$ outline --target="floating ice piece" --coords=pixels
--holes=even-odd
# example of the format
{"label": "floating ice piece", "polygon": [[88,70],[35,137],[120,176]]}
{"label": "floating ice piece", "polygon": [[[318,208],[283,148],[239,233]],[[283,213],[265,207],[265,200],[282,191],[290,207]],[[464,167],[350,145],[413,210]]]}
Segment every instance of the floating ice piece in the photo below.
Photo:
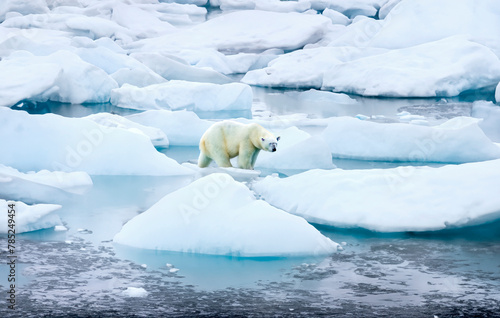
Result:
{"label": "floating ice piece", "polygon": [[324,74],[328,72],[331,68],[344,62],[388,51],[383,49],[344,47],[319,47],[299,50],[283,55],[271,61],[267,68],[254,70],[249,72],[242,78],[242,82],[252,85],[297,88],[301,87],[308,88],[322,88]]}
{"label": "floating ice piece", "polygon": [[124,129],[133,132],[137,133],[142,134],[150,138],[154,146],[167,148],[169,145],[169,141],[166,134],[160,129],[143,125],[121,116],[108,113],[97,113],[99,114],[94,114],[84,117],[85,118],[93,121],[103,126],[108,127],[115,127]]}
{"label": "floating ice piece", "polygon": [[500,142],[500,107],[491,102],[479,101],[473,104],[472,109],[471,116],[477,118],[483,119],[479,122],[479,126],[490,139],[495,142]]}
{"label": "floating ice piece", "polygon": [[7,213],[10,209],[7,204],[15,204],[14,208],[15,214],[14,218],[15,222],[15,234],[39,230],[53,227],[57,225],[63,225],[58,215],[51,213],[61,208],[61,205],[49,204],[26,205],[25,203],[18,201],[6,201],[0,198],[0,208],[3,212],[0,218],[0,234],[6,234],[10,228],[7,226],[12,223],[8,223],[9,218]]}
{"label": "floating ice piece", "polygon": [[122,295],[126,297],[145,297],[149,294],[148,293],[144,288],[140,287],[127,287],[127,289],[123,291],[122,290]]}
{"label": "floating ice piece", "polygon": [[347,117],[329,118],[329,124],[322,135],[329,146],[334,157],[368,160],[400,161],[407,162],[430,162],[461,163],[487,160],[500,158],[500,148],[489,139],[478,126],[478,119],[467,117],[456,117],[438,126],[432,127],[427,127],[402,123],[378,123]]}
{"label": "floating ice piece", "polygon": [[161,129],[167,136],[171,145],[180,146],[198,146],[200,140],[203,133],[214,123],[210,121],[200,119],[194,112],[188,111],[150,110],[144,112],[127,116],[126,118],[134,122],[144,125]]}
{"label": "floating ice piece", "polygon": [[88,189],[92,187],[93,183],[89,175],[84,172],[73,172],[69,173],[58,171],[52,171],[44,170],[37,172],[23,173],[13,168],[0,164],[0,196],[18,200],[22,200],[25,202],[58,202],[58,197],[62,197],[65,193],[78,194],[84,194]]}
{"label": "floating ice piece", "polygon": [[327,17],[332,20],[332,23],[335,24],[348,25],[351,21],[348,17],[341,13],[337,11],[327,8],[321,13],[326,17]]}
{"label": "floating ice piece", "polygon": [[61,232],[68,231],[68,227],[67,229],[64,225],[57,225],[54,227],[54,231],[59,232]]}
{"label": "floating ice piece", "polygon": [[199,83],[183,81],[170,81],[166,83],[156,84],[141,88],[126,84],[120,88],[114,89],[111,93],[111,103],[116,106],[141,110],[154,109],[161,109],[174,110],[185,109],[199,111],[242,110],[249,110],[252,104],[253,96],[251,87],[245,84],[237,83],[223,84]]}
{"label": "floating ice piece", "polygon": [[378,10],[387,0],[355,0],[351,1],[339,0],[311,0],[311,7],[317,10],[322,10],[327,8],[332,9],[341,13],[349,17],[349,18],[353,18],[359,15],[373,17],[377,14]]}
{"label": "floating ice piece", "polygon": [[294,12],[288,13],[282,13],[252,10],[247,10],[224,14],[188,29],[181,29],[175,33],[152,39],[146,39],[130,45],[131,50],[146,52],[177,51],[181,49],[195,49],[212,48],[225,53],[233,54],[241,52],[260,52],[273,48],[288,50],[294,50],[300,48],[309,43],[313,43],[321,39],[326,28],[331,24],[331,20],[320,15],[302,14]]}
{"label": "floating ice piece", "polygon": [[169,23],[161,20],[154,14],[143,9],[139,6],[133,5],[128,5],[120,3],[114,5],[112,11],[111,19],[120,25],[134,32],[135,37],[140,38],[147,38],[160,36],[173,31],[177,29]]}
{"label": "floating ice piece", "polygon": [[500,59],[487,47],[464,39],[460,37],[454,37],[413,47],[390,51],[386,53],[360,59],[334,66],[324,75],[322,89],[330,89],[337,92],[352,93],[367,96],[412,97],[456,96],[465,91],[477,89],[497,84],[500,79]]}
{"label": "floating ice piece", "polygon": [[139,248],[193,253],[227,255],[246,257],[269,256],[285,256],[327,254],[336,252],[338,244],[325,237],[312,226],[302,219],[275,208],[260,200],[256,200],[251,191],[244,185],[233,180],[229,175],[217,173],[206,176],[181,189],[169,194],[143,213],[130,220],[114,238],[114,242]]}
{"label": "floating ice piece", "polygon": [[360,227],[375,231],[388,232],[413,231],[431,231],[486,223],[500,218],[500,159],[484,162],[459,165],[450,165],[438,168],[422,167],[401,167],[393,169],[355,170],[312,170],[283,179],[269,176],[253,185],[253,189],[272,205],[305,218],[310,222],[346,228]]}
{"label": "floating ice piece", "polygon": [[194,67],[188,64],[184,60],[171,56],[167,56],[156,53],[134,53],[132,56],[166,79],[171,80],[182,80],[196,82],[223,84],[233,82],[229,78],[213,70]]}
{"label": "floating ice piece", "polygon": [[84,171],[92,175],[178,175],[193,174],[190,170],[181,166],[176,162],[156,150],[148,137],[119,128],[108,128],[84,118],[66,118],[55,114],[31,115],[23,111],[17,111],[6,108],[0,108],[0,148],[10,150],[0,152],[0,163],[13,167],[22,171],[37,171],[46,169],[65,172]]}
{"label": "floating ice piece", "polygon": [[2,4],[0,8],[0,23],[4,21],[7,13],[11,13],[15,12],[24,15],[43,13],[47,13],[49,10],[46,1],[42,0],[2,0]]}
{"label": "floating ice piece", "polygon": [[275,134],[276,136],[280,136],[277,151],[273,153],[261,151],[260,152],[254,167],[261,168],[272,169],[281,172],[288,170],[302,170],[319,168],[322,169],[330,169],[334,168],[331,153],[328,145],[321,137],[317,136],[312,137],[307,133],[293,126]]}

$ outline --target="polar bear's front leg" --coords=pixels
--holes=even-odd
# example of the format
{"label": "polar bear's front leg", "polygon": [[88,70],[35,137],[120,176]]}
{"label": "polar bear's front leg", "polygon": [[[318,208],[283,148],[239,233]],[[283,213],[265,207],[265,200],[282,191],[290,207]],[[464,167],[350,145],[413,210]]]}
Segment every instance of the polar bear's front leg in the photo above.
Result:
{"label": "polar bear's front leg", "polygon": [[253,163],[252,165],[254,155],[256,151],[254,147],[245,146],[241,146],[239,150],[238,159],[238,164],[239,168],[244,169],[248,169],[252,170],[253,168]]}

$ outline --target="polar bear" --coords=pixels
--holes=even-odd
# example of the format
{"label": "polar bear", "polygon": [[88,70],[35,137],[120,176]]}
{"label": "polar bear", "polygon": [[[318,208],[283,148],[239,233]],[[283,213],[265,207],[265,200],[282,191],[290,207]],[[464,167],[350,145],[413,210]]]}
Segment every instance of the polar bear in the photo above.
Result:
{"label": "polar bear", "polygon": [[253,169],[256,160],[260,150],[265,150],[271,152],[275,152],[277,148],[277,143],[281,137],[275,138],[273,134],[268,131],[258,124],[254,123],[248,124],[243,124],[235,121],[225,120],[211,126],[202,136],[199,144],[200,152],[198,163],[198,167],[207,167],[213,159],[219,167],[232,167],[230,159],[238,156],[238,166],[242,169]]}

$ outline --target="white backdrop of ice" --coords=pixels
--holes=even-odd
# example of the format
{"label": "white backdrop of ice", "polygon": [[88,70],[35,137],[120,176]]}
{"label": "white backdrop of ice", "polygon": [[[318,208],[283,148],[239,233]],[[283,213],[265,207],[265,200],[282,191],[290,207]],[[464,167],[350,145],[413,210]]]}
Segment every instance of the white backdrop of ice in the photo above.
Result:
{"label": "white backdrop of ice", "polygon": [[194,112],[188,111],[150,110],[137,114],[130,115],[125,118],[143,125],[144,125],[161,129],[169,139],[170,145],[177,146],[197,146],[203,134],[214,122],[200,119]]}
{"label": "white backdrop of ice", "polygon": [[178,110],[183,109],[202,111],[237,110],[247,110],[251,108],[253,97],[252,88],[245,84],[239,83],[221,84],[201,83],[182,81],[169,81],[169,82],[147,86],[141,88],[126,84],[119,88],[111,90],[111,103],[116,106],[141,110],[156,109]]}
{"label": "white backdrop of ice", "polygon": [[49,204],[44,204],[28,205],[19,201],[7,201],[0,198],[0,208],[3,212],[0,218],[0,234],[6,234],[10,228],[8,226],[8,221],[9,219],[7,211],[9,210],[8,204],[14,203],[15,207],[15,234],[17,234],[49,228],[53,227],[57,225],[63,225],[58,215],[51,212],[53,212],[61,208],[61,205]]}
{"label": "white backdrop of ice", "polygon": [[215,173],[197,180],[189,185],[166,196],[146,211],[130,220],[114,238],[114,242],[140,248],[195,253],[239,256],[243,257],[316,255],[334,253],[339,245],[325,237],[305,220],[275,208],[263,201],[256,200],[252,192],[243,184],[235,181],[227,174]]}
{"label": "white backdrop of ice", "polygon": [[272,205],[305,218],[310,222],[346,228],[360,227],[375,231],[388,232],[411,231],[432,231],[441,229],[486,223],[499,218],[500,194],[500,159],[482,162],[457,165],[450,165],[438,168],[422,167],[402,167],[391,169],[353,170],[312,170],[283,179],[270,176],[254,184],[253,189]]}
{"label": "white backdrop of ice", "polygon": [[149,138],[144,135],[119,128],[111,128],[100,125],[90,120],[82,118],[66,118],[55,114],[31,115],[23,111],[16,111],[6,108],[0,108],[0,148],[10,150],[0,152],[0,163],[23,171],[60,170],[67,172],[78,171],[84,171],[92,175],[180,175],[192,173],[189,169],[182,167],[178,163],[157,151],[152,144]]}
{"label": "white backdrop of ice", "polygon": [[492,142],[478,126],[478,119],[467,117],[456,117],[438,126],[430,127],[401,123],[377,123],[349,117],[329,118],[329,124],[322,135],[329,146],[334,157],[369,160],[458,163],[480,161],[500,158],[500,147]]}

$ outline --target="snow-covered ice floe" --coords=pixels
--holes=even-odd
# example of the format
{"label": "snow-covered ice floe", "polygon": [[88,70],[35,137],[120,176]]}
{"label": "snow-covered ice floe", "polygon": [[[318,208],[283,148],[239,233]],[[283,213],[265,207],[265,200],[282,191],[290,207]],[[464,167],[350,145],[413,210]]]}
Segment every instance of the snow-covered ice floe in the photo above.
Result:
{"label": "snow-covered ice floe", "polygon": [[256,200],[253,194],[244,184],[234,181],[229,175],[217,173],[204,177],[181,189],[167,195],[145,212],[131,219],[114,238],[114,242],[138,248],[195,253],[239,256],[244,257],[315,255],[334,253],[339,245],[331,241],[303,219],[292,215],[273,207],[261,200]]}
{"label": "snow-covered ice floe", "polygon": [[76,171],[83,171],[93,175],[184,175],[193,173],[189,169],[182,167],[174,160],[158,152],[154,147],[148,137],[143,134],[119,128],[106,127],[84,118],[66,118],[55,114],[31,115],[23,111],[17,111],[6,108],[0,108],[0,148],[7,150],[0,152],[0,163],[24,171],[32,171],[47,170],[71,172]]}
{"label": "snow-covered ice floe", "polygon": [[292,50],[300,48],[309,43],[313,43],[321,39],[325,30],[331,22],[329,19],[320,15],[302,14],[294,12],[284,13],[253,10],[246,10],[224,14],[188,29],[181,29],[177,31],[160,37],[138,41],[129,46],[134,51],[150,52],[177,51],[181,49],[197,49],[212,48],[225,53],[254,52],[260,52],[274,48],[286,50]]}
{"label": "snow-covered ice floe", "polygon": [[336,65],[327,71],[324,76],[322,89],[329,89],[334,91],[357,94],[367,96],[413,97],[456,96],[465,91],[478,89],[496,84],[500,79],[500,60],[490,48],[458,36],[406,48],[398,49]]}
{"label": "snow-covered ice floe", "polygon": [[440,125],[432,127],[401,123],[379,123],[347,117],[328,118],[329,125],[322,134],[334,157],[367,160],[397,161],[408,162],[428,162],[461,163],[487,160],[500,158],[500,147],[489,139],[478,125],[479,119],[468,117],[456,117]]}
{"label": "snow-covered ice floe", "polygon": [[173,110],[186,109],[200,111],[243,110],[247,110],[251,108],[253,96],[251,87],[245,84],[239,83],[221,84],[201,83],[182,81],[170,81],[166,83],[157,84],[141,88],[126,84],[119,88],[112,90],[111,95],[111,103],[120,107],[143,110],[152,109],[162,109]]}
{"label": "snow-covered ice floe", "polygon": [[80,195],[85,193],[88,189],[92,187],[93,183],[89,175],[84,172],[72,172],[68,173],[60,171],[52,171],[44,170],[36,172],[23,173],[13,168],[0,164],[0,197],[33,202],[58,202],[53,200],[62,193],[60,192]]}
{"label": "snow-covered ice floe", "polygon": [[353,170],[312,170],[283,179],[269,176],[253,185],[253,189],[267,202],[276,207],[305,218],[310,222],[338,227],[349,228],[359,227],[382,232],[417,231],[431,231],[464,226],[481,224],[500,218],[500,159],[476,163],[470,163],[459,165],[450,165],[437,168],[425,167],[401,167],[393,169]]}
{"label": "snow-covered ice floe", "polygon": [[0,198],[0,209],[4,212],[0,218],[0,234],[5,234],[9,231],[8,222],[9,218],[7,213],[10,209],[8,205],[10,204],[14,204],[15,218],[15,234],[39,230],[53,227],[59,225],[63,225],[58,215],[51,213],[61,208],[61,205],[49,204],[44,204],[28,205],[19,201],[7,201]]}
{"label": "snow-covered ice floe", "polygon": [[157,110],[149,110],[144,112],[127,116],[125,118],[143,125],[157,128],[162,130],[168,138],[170,145],[177,146],[197,146],[203,134],[213,123],[211,121],[200,119],[194,112],[182,110],[183,111]]}

